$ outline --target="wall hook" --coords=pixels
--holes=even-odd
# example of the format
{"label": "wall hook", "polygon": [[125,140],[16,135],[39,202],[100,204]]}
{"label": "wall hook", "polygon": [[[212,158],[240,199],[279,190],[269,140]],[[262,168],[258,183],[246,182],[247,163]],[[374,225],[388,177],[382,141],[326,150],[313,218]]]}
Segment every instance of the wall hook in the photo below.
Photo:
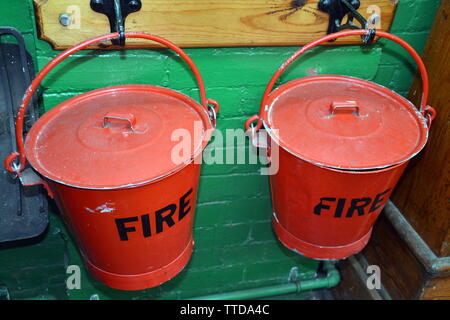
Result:
{"label": "wall hook", "polygon": [[[329,23],[327,31],[327,34],[334,33],[346,29],[368,29],[368,25],[367,21],[357,10],[360,6],[360,0],[320,0],[318,4],[318,9],[325,12],[329,14]],[[370,37],[364,37],[363,41],[366,45],[373,41],[374,35],[373,33],[370,33]],[[360,26],[353,23],[353,19],[356,19],[360,25]],[[347,16],[347,20],[344,24],[342,22],[345,16]]]}
{"label": "wall hook", "polygon": [[115,45],[125,46],[125,38],[124,34],[125,30],[125,20],[128,14],[139,11],[142,6],[141,0],[91,0],[90,5],[91,9],[99,13],[105,14],[108,18],[110,24],[110,28],[111,32],[118,32],[119,34],[118,39],[113,39],[112,42]]}

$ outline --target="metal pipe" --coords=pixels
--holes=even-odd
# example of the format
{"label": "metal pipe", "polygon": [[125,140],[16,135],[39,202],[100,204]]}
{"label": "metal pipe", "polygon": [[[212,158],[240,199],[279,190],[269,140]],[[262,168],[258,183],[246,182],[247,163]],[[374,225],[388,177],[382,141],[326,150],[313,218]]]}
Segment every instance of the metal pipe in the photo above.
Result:
{"label": "metal pipe", "polygon": [[325,262],[324,268],[326,272],[326,276],[325,277],[308,280],[293,282],[277,285],[235,291],[191,298],[188,300],[241,300],[262,298],[280,295],[297,293],[315,289],[330,288],[336,286],[340,281],[340,275],[331,262]]}
{"label": "metal pipe", "polygon": [[414,228],[407,220],[401,212],[392,201],[389,200],[383,210],[384,214],[396,231],[405,242],[416,257],[426,269],[427,272],[435,276],[441,277],[450,275],[450,256],[446,257],[439,257],[430,249],[428,245],[421,237]]}

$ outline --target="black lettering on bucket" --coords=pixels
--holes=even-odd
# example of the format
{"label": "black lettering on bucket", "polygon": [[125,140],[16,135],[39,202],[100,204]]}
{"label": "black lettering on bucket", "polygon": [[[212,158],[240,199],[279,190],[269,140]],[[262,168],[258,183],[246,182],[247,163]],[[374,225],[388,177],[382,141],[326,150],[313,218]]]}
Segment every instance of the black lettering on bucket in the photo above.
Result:
{"label": "black lettering on bucket", "polygon": [[[193,188],[190,188],[184,195],[180,197],[177,203],[171,203],[160,209],[155,211],[153,215],[148,213],[138,216],[123,218],[119,218],[115,219],[115,222],[120,240],[125,241],[129,240],[128,234],[132,232],[136,232],[136,226],[129,224],[132,222],[140,221],[143,237],[147,238],[152,236],[152,225],[156,230],[156,235],[170,228],[183,219],[192,209],[190,196],[193,192]],[[178,215],[175,214],[178,207]],[[166,224],[167,228],[163,228]]]}
{"label": "black lettering on bucket", "polygon": [[324,202],[322,201],[327,201],[332,202],[336,201],[336,198],[324,197],[325,198],[320,198],[320,200],[319,204],[316,205],[314,209],[314,214],[319,215],[321,214],[322,209],[326,209],[326,210],[330,209],[330,206],[322,203]]}
{"label": "black lettering on bucket", "polygon": [[375,198],[369,211],[369,213],[373,212],[382,207],[382,204],[380,203],[383,203],[385,199],[382,198],[382,196],[389,192],[390,192],[391,189],[387,189],[387,190],[383,192],[378,194]]}
{"label": "black lettering on bucket", "polygon": [[120,240],[125,241],[129,240],[128,239],[128,232],[132,232],[136,231],[136,228],[134,227],[126,227],[124,223],[138,221],[138,217],[130,217],[128,218],[121,218],[115,219],[116,224],[118,231],[120,239]]}
{"label": "black lettering on bucket", "polygon": [[334,217],[336,218],[340,218],[342,214],[343,210],[346,200],[345,198],[340,198],[338,201],[336,208],[335,214]]}
{"label": "black lettering on bucket", "polygon": [[[170,204],[165,207],[156,211],[156,233],[159,233],[163,231],[163,223],[166,222],[166,224],[170,227],[172,227],[175,223],[173,220],[172,216],[175,212],[177,207],[175,204]],[[162,214],[167,211],[170,211],[170,213],[165,215],[164,217]]]}
{"label": "black lettering on bucket", "polygon": [[334,218],[341,218],[345,207],[348,202],[349,204],[346,213],[345,217],[349,218],[353,217],[356,211],[359,217],[365,215],[368,207],[369,209],[367,213],[368,214],[381,208],[382,208],[387,199],[382,197],[391,191],[391,189],[388,189],[380,193],[375,196],[373,202],[371,197],[365,197],[349,199],[342,198],[328,197],[321,197],[319,203],[314,207],[313,212],[316,215],[321,215],[325,210],[325,212],[333,210],[332,205],[334,206]]}
{"label": "black lettering on bucket", "polygon": [[368,197],[363,197],[365,198],[353,199],[351,201],[351,205],[347,212],[346,217],[349,218],[353,216],[354,211],[356,211],[358,212],[358,216],[363,216],[364,214],[364,208],[370,204],[372,200],[372,199]]}
{"label": "black lettering on bucket", "polygon": [[187,193],[180,198],[179,207],[179,216],[178,220],[180,221],[190,212],[191,208],[192,207],[188,206],[190,202],[188,199],[186,202],[186,198],[192,193],[193,189],[191,188]]}
{"label": "black lettering on bucket", "polygon": [[145,237],[150,237],[151,235],[150,221],[150,217],[149,214],[146,214],[141,216],[142,225],[143,235]]}

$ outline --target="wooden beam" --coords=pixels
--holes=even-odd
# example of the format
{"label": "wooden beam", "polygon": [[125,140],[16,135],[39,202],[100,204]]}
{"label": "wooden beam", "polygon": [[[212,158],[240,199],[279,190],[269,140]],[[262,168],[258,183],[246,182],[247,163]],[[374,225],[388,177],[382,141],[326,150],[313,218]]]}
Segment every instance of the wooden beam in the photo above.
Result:
{"label": "wooden beam", "polygon": [[[301,45],[326,34],[329,19],[327,14],[317,9],[318,0],[189,0],[142,0],[142,9],[138,12],[130,14],[126,19],[126,30],[152,33],[167,38],[182,47],[212,47]],[[90,9],[90,0],[34,0],[40,38],[49,41],[55,49],[62,49],[98,35],[109,33],[110,29],[107,17]],[[396,2],[391,0],[362,0],[359,11],[366,19],[377,13],[380,18],[378,28],[388,31],[393,19]],[[144,47],[155,46],[139,39],[127,41],[127,47]],[[349,44],[362,43],[359,37],[336,40],[336,44]],[[64,13],[71,15],[71,24],[63,27],[58,18]]]}
{"label": "wooden beam", "polygon": [[[395,204],[438,257],[450,256],[450,168],[449,164],[450,152],[450,101],[449,97],[450,83],[448,79],[450,72],[450,42],[448,38],[448,31],[450,27],[450,1],[442,1],[441,6],[437,14],[423,55],[423,59],[430,77],[430,92],[428,104],[437,110],[437,118],[433,121],[427,146],[416,158],[411,161],[391,198]],[[422,97],[421,80],[417,76],[410,91],[409,99],[417,105]]]}
{"label": "wooden beam", "polygon": [[431,279],[427,284],[422,295],[421,299],[426,300],[450,300],[450,277],[446,277],[444,278],[439,278]]}

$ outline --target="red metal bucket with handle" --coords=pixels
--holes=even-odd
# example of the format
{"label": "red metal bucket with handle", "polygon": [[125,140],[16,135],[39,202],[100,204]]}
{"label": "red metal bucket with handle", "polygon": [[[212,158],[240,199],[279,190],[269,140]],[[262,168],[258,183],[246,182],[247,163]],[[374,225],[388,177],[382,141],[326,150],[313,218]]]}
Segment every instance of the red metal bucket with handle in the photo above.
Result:
{"label": "red metal bucket with handle", "polygon": [[[167,40],[151,34],[130,32],[124,34],[128,38],[139,38],[155,41],[175,51],[189,65],[198,83],[200,96],[200,104],[189,97],[171,89],[150,85],[123,85],[99,89],[82,94],[61,103],[43,115],[34,125],[23,142],[23,124],[26,107],[41,81],[57,64],[72,54],[93,44],[117,38],[117,33],[97,37],[79,44],[61,53],[46,65],[32,82],[25,95],[17,117],[16,132],[18,150],[5,159],[5,166],[9,171],[17,174],[24,185],[43,184],[56,201],[64,220],[78,245],[89,271],[98,279],[113,288],[125,290],[138,290],[156,286],[172,278],[179,273],[189,260],[193,247],[192,228],[195,209],[202,151],[208,142],[214,127],[218,104],[213,100],[207,99],[203,82],[197,67],[185,52]],[[190,153],[175,159],[173,151],[179,141],[172,136],[177,129],[190,135]],[[25,168],[27,159],[32,168]]]}
{"label": "red metal bucket with handle", "polygon": [[418,109],[410,102],[396,93],[375,83],[351,77],[332,75],[309,76],[287,82],[272,91],[274,84],[286,68],[301,55],[312,48],[333,39],[354,35],[365,35],[368,30],[351,30],[328,35],[304,46],[292,55],[274,74],[265,90],[258,115],[253,116],[246,121],[246,129],[255,133],[264,127],[268,134],[268,144],[271,148],[278,147],[278,161],[278,172],[270,176],[270,181],[273,209],[273,228],[280,241],[287,247],[310,258],[325,260],[343,259],[360,251],[367,244],[374,224],[408,163],[426,145],[430,124],[436,113],[427,105],[428,79],[425,67],[419,55],[403,40],[389,33],[377,31],[376,35],[397,42],[411,54],[418,65],[423,83],[423,94],[421,105]]}

